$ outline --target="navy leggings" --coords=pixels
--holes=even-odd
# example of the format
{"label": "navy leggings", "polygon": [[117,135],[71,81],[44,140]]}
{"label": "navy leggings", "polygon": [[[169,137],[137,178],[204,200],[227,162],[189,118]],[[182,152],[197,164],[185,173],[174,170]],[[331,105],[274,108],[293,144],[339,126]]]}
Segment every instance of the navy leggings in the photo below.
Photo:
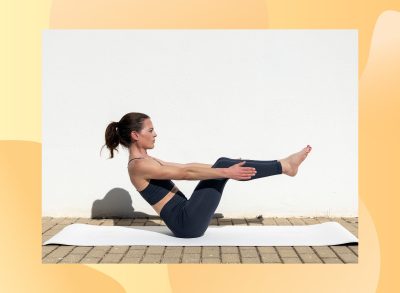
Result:
{"label": "navy leggings", "polygon": [[[201,237],[207,229],[213,215],[219,204],[225,185],[229,178],[213,179],[201,180],[196,187],[189,199],[186,198],[180,190],[165,204],[160,213],[160,216],[168,227],[176,237],[187,238]],[[221,157],[213,164],[212,168],[226,168],[243,161],[246,161],[243,167],[252,167],[256,169],[257,173],[253,176],[249,180],[275,175],[282,174],[282,168],[281,163],[276,160],[271,161],[267,161],[240,159],[232,159],[225,157]]]}

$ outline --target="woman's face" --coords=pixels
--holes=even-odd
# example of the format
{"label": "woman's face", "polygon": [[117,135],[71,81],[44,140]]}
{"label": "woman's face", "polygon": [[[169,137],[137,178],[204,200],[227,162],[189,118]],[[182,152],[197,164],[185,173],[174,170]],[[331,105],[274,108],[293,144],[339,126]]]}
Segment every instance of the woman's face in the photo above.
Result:
{"label": "woman's face", "polygon": [[146,149],[150,149],[154,148],[155,138],[157,136],[150,118],[148,118],[143,121],[143,126],[142,130],[138,133],[137,139],[138,141],[138,145]]}

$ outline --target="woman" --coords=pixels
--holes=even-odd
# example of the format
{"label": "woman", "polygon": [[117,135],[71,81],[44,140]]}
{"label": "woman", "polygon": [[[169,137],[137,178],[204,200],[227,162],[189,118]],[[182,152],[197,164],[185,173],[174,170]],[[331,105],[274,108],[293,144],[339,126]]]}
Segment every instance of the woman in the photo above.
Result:
{"label": "woman", "polygon": [[[132,184],[145,200],[151,205],[175,236],[185,238],[201,237],[207,229],[213,215],[220,201],[225,184],[230,179],[244,181],[281,174],[285,174],[289,176],[295,176],[299,166],[311,150],[310,146],[283,159],[270,161],[232,159],[221,156],[213,165],[196,163],[184,164],[166,162],[147,154],[147,150],[154,148],[156,133],[150,118],[147,114],[132,112],[123,116],[119,122],[113,122],[108,125],[105,134],[106,147],[110,150],[113,159],[113,151],[120,144],[129,149],[128,171]],[[171,180],[201,180],[188,200]]]}

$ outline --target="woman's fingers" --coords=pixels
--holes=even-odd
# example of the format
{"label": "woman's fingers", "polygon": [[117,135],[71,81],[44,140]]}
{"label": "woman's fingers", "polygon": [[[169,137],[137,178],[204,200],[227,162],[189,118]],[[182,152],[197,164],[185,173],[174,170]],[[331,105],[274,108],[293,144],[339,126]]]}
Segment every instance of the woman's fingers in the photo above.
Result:
{"label": "woman's fingers", "polygon": [[236,164],[235,164],[238,168],[238,180],[247,180],[249,179],[257,173],[257,170],[253,167],[243,167],[243,166],[246,162],[247,161],[243,161]]}
{"label": "woman's fingers", "polygon": [[256,176],[254,175],[258,172],[253,168],[249,168],[249,169],[243,171],[241,175],[245,178],[243,179],[251,179],[252,176]]}

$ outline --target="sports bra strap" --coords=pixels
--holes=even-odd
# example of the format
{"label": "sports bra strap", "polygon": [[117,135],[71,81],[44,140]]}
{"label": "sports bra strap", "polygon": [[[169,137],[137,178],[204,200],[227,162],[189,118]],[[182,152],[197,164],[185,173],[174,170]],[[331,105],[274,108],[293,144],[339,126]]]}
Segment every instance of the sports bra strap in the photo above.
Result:
{"label": "sports bra strap", "polygon": [[130,161],[129,159],[128,166],[130,162],[135,159],[144,159],[142,158],[132,158]]}

